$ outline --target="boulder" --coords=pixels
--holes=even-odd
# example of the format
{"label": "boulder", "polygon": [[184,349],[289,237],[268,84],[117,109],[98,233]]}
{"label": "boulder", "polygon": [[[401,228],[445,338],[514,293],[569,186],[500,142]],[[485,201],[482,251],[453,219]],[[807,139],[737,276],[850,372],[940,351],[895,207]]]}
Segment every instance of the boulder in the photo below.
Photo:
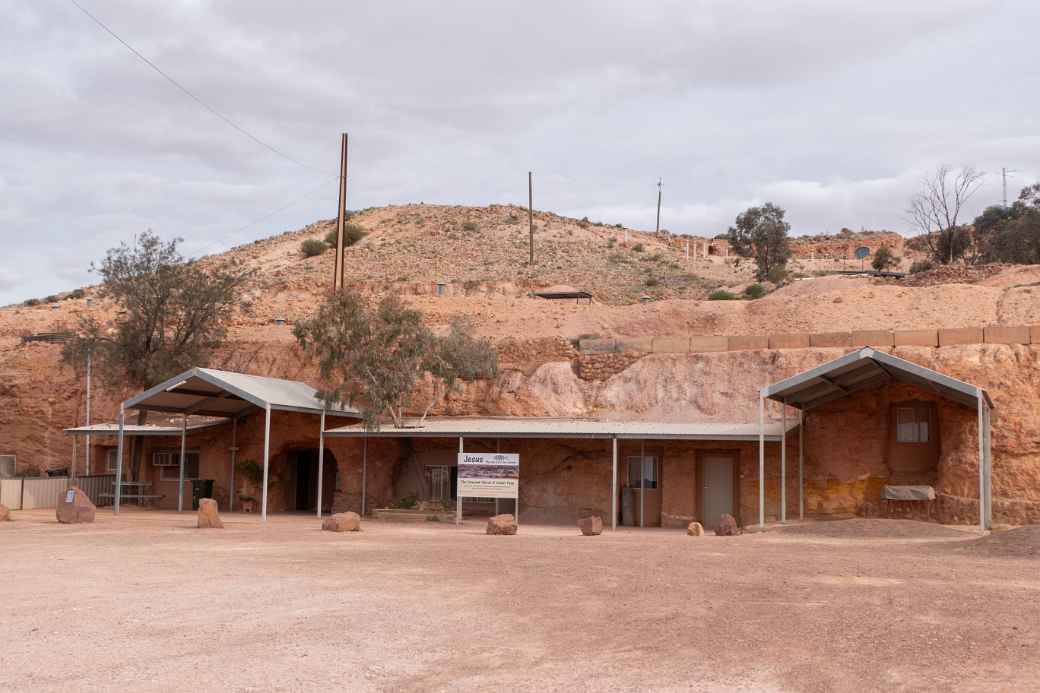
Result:
{"label": "boulder", "polygon": [[201,529],[208,528],[224,528],[223,524],[218,514],[218,505],[215,499],[208,498],[202,498],[199,502],[197,527]]}
{"label": "boulder", "polygon": [[579,519],[577,523],[582,535],[589,536],[601,535],[603,528],[603,523],[602,518],[598,515],[593,515]]}
{"label": "boulder", "polygon": [[10,520],[10,511],[8,507],[0,503],[0,522],[6,521]]}
{"label": "boulder", "polygon": [[333,514],[323,519],[322,529],[327,531],[342,532],[353,532],[361,530],[361,518],[356,512],[348,511],[348,512]]}
{"label": "boulder", "polygon": [[95,519],[96,507],[91,501],[88,495],[76,486],[70,488],[62,495],[56,509],[56,517],[58,522],[67,524],[78,523],[92,523]]}
{"label": "boulder", "polygon": [[488,521],[486,531],[487,535],[516,535],[518,528],[513,514],[501,514],[491,517]]}
{"label": "boulder", "polygon": [[739,535],[741,531],[734,517],[728,514],[723,514],[715,531],[716,536],[734,536]]}
{"label": "boulder", "polygon": [[706,533],[700,522],[690,522],[687,528],[687,536],[702,536]]}

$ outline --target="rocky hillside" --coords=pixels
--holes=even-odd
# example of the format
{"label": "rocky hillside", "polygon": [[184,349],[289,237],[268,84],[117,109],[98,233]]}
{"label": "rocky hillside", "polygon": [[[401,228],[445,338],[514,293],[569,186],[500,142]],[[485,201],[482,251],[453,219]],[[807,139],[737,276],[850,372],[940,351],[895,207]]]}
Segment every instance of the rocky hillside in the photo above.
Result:
{"label": "rocky hillside", "polygon": [[[540,213],[536,214],[536,263],[528,265],[526,210],[508,206],[481,208],[409,205],[366,210],[351,218],[368,234],[347,252],[347,281],[374,292],[398,291],[438,326],[461,314],[474,319],[480,332],[496,341],[505,367],[501,380],[452,404],[452,412],[533,414],[552,413],[651,416],[711,416],[694,405],[716,397],[698,385],[694,391],[676,391],[673,414],[643,403],[648,391],[635,375],[649,368],[672,368],[668,359],[643,360],[595,385],[572,383],[576,357],[569,343],[581,336],[737,335],[865,329],[904,329],[1040,323],[1040,267],[1002,267],[970,272],[939,271],[932,277],[917,274],[912,281],[813,275],[825,267],[800,260],[793,268],[803,277],[757,300],[706,300],[709,290],[722,286],[738,292],[752,279],[748,262],[719,256],[686,258],[681,239]],[[71,442],[60,430],[83,420],[82,378],[59,365],[59,345],[22,341],[22,337],[73,325],[84,312],[114,320],[115,312],[88,289],[83,294],[48,303],[0,308],[0,453],[14,452],[24,464],[42,468],[64,466],[71,457]],[[303,240],[324,237],[335,222],[325,221],[240,247],[205,261],[236,260],[256,270],[248,295],[250,308],[230,326],[231,343],[213,366],[313,381],[313,367],[295,350],[291,324],[309,315],[330,287],[333,252],[308,258],[300,251]],[[561,283],[592,292],[592,304],[534,298],[531,291]],[[112,417],[122,392],[97,391],[95,418]],[[718,375],[737,384],[742,376],[739,363]]]}

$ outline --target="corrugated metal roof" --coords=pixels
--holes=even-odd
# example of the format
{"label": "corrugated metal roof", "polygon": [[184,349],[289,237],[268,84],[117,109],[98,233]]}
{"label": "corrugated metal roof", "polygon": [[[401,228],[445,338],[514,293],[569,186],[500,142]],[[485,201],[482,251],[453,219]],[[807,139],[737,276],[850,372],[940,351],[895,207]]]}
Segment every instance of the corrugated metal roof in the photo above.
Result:
{"label": "corrugated metal roof", "polygon": [[[675,423],[620,421],[616,422],[595,420],[528,417],[438,417],[427,419],[422,427],[400,428],[385,426],[378,431],[365,431],[361,423],[328,430],[325,435],[336,437],[454,437],[497,438],[564,438],[677,439],[723,441],[758,441],[759,424],[739,423]],[[766,439],[770,441],[781,440],[782,424],[773,422],[765,426]]]}
{"label": "corrugated metal roof", "polygon": [[858,392],[883,386],[895,380],[912,384],[923,389],[932,391],[965,407],[975,408],[981,396],[991,408],[993,403],[985,390],[927,368],[869,347],[865,347],[834,360],[766,387],[762,392],[765,397],[778,401],[785,401],[791,406],[802,409],[810,409]]}
{"label": "corrugated metal roof", "polygon": [[210,416],[229,417],[239,416],[253,407],[318,414],[325,408],[329,416],[359,416],[358,410],[348,406],[327,408],[317,396],[316,390],[303,382],[204,368],[193,368],[123,402],[126,408],[165,412],[188,413]]}
{"label": "corrugated metal roof", "polygon": [[[125,424],[124,429],[124,436],[179,436],[181,432],[181,426],[145,424],[141,425],[135,424]],[[81,426],[63,429],[66,435],[84,436],[89,435],[118,435],[118,423],[101,423],[88,426]],[[186,430],[189,434],[227,424],[226,419],[215,422],[188,426]]]}

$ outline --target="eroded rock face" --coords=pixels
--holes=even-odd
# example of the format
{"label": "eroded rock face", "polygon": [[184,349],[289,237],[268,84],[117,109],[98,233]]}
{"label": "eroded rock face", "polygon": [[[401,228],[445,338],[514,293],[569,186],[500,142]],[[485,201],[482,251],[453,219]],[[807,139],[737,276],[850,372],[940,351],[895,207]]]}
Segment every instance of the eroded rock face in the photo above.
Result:
{"label": "eroded rock face", "polygon": [[487,535],[516,535],[518,527],[513,514],[501,514],[489,518],[486,528]]}
{"label": "eroded rock face", "polygon": [[10,511],[8,507],[0,503],[0,522],[6,521],[10,521]]}
{"label": "eroded rock face", "polygon": [[360,515],[351,511],[341,513],[337,513],[329,516],[323,519],[322,529],[326,531],[343,532],[355,532],[361,530],[361,520]]}
{"label": "eroded rock face", "polygon": [[734,517],[728,514],[723,514],[720,519],[719,524],[716,528],[715,531],[716,536],[735,536],[740,534],[740,529]]}
{"label": "eroded rock face", "polygon": [[91,523],[95,521],[96,507],[91,501],[87,494],[77,487],[70,487],[62,497],[56,509],[56,517],[59,522],[64,524],[85,523]]}
{"label": "eroded rock face", "polygon": [[201,529],[210,528],[223,528],[224,526],[218,514],[218,505],[216,500],[208,498],[204,498],[199,500],[197,527]]}
{"label": "eroded rock face", "polygon": [[699,537],[704,535],[705,531],[701,523],[697,522],[690,522],[687,528],[687,535]]}
{"label": "eroded rock face", "polygon": [[586,536],[593,536],[600,535],[603,530],[603,523],[602,518],[598,515],[592,515],[578,520],[577,524],[582,534]]}

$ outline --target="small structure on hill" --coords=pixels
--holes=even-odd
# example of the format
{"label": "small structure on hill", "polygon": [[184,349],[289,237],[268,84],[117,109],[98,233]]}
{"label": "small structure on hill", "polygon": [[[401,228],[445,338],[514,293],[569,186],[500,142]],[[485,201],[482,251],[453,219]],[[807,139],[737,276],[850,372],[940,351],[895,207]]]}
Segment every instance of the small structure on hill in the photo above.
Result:
{"label": "small structure on hill", "polygon": [[533,296],[548,300],[574,300],[578,303],[584,300],[591,304],[592,300],[592,295],[590,292],[563,285],[558,285],[533,292]]}

